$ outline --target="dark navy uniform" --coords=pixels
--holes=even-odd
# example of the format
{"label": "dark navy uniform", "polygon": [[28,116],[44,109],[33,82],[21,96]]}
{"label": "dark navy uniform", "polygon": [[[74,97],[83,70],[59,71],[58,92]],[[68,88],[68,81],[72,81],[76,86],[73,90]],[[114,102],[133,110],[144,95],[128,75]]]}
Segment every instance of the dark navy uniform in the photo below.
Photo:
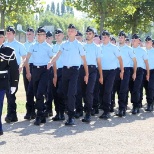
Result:
{"label": "dark navy uniform", "polygon": [[[13,87],[17,87],[18,86],[19,76],[18,65],[16,59],[15,54],[13,49],[9,47],[5,47],[4,45],[0,45],[0,135],[4,134],[3,133],[2,125],[1,120],[2,113],[3,103],[5,92],[5,91],[9,89],[9,86]],[[0,32],[0,37],[5,35],[3,30],[1,31]],[[9,83],[8,70],[10,71],[10,81]]]}
{"label": "dark navy uniform", "polygon": [[[18,121],[16,110],[17,106],[16,101],[16,93],[18,89],[18,88],[17,86],[16,92],[12,94],[11,95],[10,91],[8,91],[6,92],[7,100],[7,114],[5,120],[8,123]],[[10,47],[14,49],[15,54],[18,65],[18,67],[21,63],[21,57],[24,58],[25,58],[27,53],[26,54],[26,50],[23,44],[19,42],[14,38],[14,40],[10,42],[8,41],[5,42],[4,45]],[[8,28],[7,26],[6,32],[12,32],[10,33],[15,34],[15,29],[13,27],[9,26]]]}

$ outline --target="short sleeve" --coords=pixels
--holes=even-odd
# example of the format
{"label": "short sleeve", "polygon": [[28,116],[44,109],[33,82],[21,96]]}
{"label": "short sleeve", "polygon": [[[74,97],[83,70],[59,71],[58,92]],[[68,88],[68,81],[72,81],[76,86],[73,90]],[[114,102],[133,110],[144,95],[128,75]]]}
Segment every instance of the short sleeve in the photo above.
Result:
{"label": "short sleeve", "polygon": [[53,57],[53,48],[50,44],[48,47],[48,53],[49,57]]}
{"label": "short sleeve", "polygon": [[135,58],[135,52],[134,54],[133,49],[129,49],[129,54],[130,58],[133,58],[131,59]]}
{"label": "short sleeve", "polygon": [[86,54],[84,47],[81,43],[78,43],[78,48],[80,53],[80,57],[81,56],[87,55]]}
{"label": "short sleeve", "polygon": [[148,60],[148,56],[145,50],[143,52],[143,58],[144,60]]}
{"label": "short sleeve", "polygon": [[101,51],[101,47],[100,46],[96,46],[96,56],[97,58],[101,58],[102,56]]}
{"label": "short sleeve", "polygon": [[20,44],[20,50],[19,48],[20,52],[20,56],[24,56],[27,55],[26,49],[24,45],[22,44]]}
{"label": "short sleeve", "polygon": [[117,57],[121,56],[120,52],[118,48],[119,47],[114,46],[114,48],[113,48],[115,56]]}
{"label": "short sleeve", "polygon": [[34,45],[32,45],[29,47],[29,51],[27,52],[32,53],[33,51],[33,49]]}

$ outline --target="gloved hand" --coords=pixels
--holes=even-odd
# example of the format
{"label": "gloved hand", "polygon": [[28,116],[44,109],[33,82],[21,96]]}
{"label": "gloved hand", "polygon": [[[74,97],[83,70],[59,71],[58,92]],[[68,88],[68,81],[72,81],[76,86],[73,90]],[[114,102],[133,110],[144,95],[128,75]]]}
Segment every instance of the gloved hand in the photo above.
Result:
{"label": "gloved hand", "polygon": [[16,90],[16,87],[11,87],[11,94],[14,94]]}

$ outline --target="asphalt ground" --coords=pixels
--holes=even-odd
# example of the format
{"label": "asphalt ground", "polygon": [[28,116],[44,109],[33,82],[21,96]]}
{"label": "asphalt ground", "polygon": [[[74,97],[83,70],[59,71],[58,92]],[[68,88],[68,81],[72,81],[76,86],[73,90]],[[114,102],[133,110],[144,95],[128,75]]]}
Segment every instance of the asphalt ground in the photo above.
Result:
{"label": "asphalt ground", "polygon": [[123,118],[115,117],[113,112],[110,120],[105,120],[99,119],[99,115],[103,112],[100,109],[100,114],[93,117],[91,123],[89,124],[82,123],[81,118],[76,120],[75,119],[76,126],[70,127],[64,125],[64,122],[53,122],[51,118],[47,119],[47,123],[40,126],[33,126],[33,120],[27,121],[23,119],[24,114],[18,114],[19,121],[15,123],[10,124],[4,123],[4,114],[3,117],[3,123],[4,135],[0,137],[0,154],[57,154],[154,154],[154,112],[145,112],[144,110],[146,106],[143,107],[138,115],[131,115],[131,105],[130,103],[127,112],[127,116]]}

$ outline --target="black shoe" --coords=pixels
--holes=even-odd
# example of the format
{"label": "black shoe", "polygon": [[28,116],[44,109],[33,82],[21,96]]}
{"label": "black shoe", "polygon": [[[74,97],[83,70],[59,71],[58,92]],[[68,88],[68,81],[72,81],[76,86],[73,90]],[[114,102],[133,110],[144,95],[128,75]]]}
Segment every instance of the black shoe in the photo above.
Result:
{"label": "black shoe", "polygon": [[68,119],[65,124],[67,126],[71,126],[75,125],[74,120],[73,118],[68,118]]}
{"label": "black shoe", "polygon": [[117,114],[115,114],[117,115],[115,116],[122,117],[126,115],[126,111],[124,110],[119,110]]}
{"label": "black shoe", "polygon": [[138,113],[140,113],[139,108],[135,107],[134,106],[132,110],[132,114],[134,114],[134,115]]}
{"label": "black shoe", "polygon": [[31,119],[35,119],[36,118],[36,114],[37,113],[33,112],[31,114]]}
{"label": "black shoe", "polygon": [[99,109],[97,109],[99,108],[95,109],[95,114],[99,114]]}
{"label": "black shoe", "polygon": [[109,113],[105,113],[105,112],[98,118],[106,120],[110,118],[110,114]]}
{"label": "black shoe", "polygon": [[6,123],[17,122],[18,120],[17,116],[15,115],[11,116],[6,116],[5,119]]}
{"label": "black shoe", "polygon": [[31,120],[31,114],[30,113],[26,113],[26,116],[25,114],[24,119],[29,120]]}
{"label": "black shoe", "polygon": [[52,117],[53,115],[53,111],[51,111],[53,110],[49,111],[49,117]]}
{"label": "black shoe", "polygon": [[90,114],[86,114],[84,118],[83,117],[82,122],[90,123],[91,119],[91,118]]}
{"label": "black shoe", "polygon": [[114,112],[114,108],[112,106],[110,109],[110,112]]}
{"label": "black shoe", "polygon": [[55,114],[57,115],[51,119],[54,121],[60,121],[61,120],[59,114]]}
{"label": "black shoe", "polygon": [[0,136],[3,135],[3,131],[0,131]]}
{"label": "black shoe", "polygon": [[65,120],[65,118],[64,114],[62,114],[61,113],[60,118],[61,121]]}
{"label": "black shoe", "polygon": [[74,116],[77,120],[78,118],[83,116],[83,112],[82,111],[80,112],[76,112]]}
{"label": "black shoe", "polygon": [[36,117],[35,122],[34,120],[34,125],[37,125],[38,126],[42,123],[46,123],[46,118],[44,117]]}
{"label": "black shoe", "polygon": [[148,104],[146,109],[145,110],[145,111],[149,111],[149,112],[153,111],[153,104]]}

